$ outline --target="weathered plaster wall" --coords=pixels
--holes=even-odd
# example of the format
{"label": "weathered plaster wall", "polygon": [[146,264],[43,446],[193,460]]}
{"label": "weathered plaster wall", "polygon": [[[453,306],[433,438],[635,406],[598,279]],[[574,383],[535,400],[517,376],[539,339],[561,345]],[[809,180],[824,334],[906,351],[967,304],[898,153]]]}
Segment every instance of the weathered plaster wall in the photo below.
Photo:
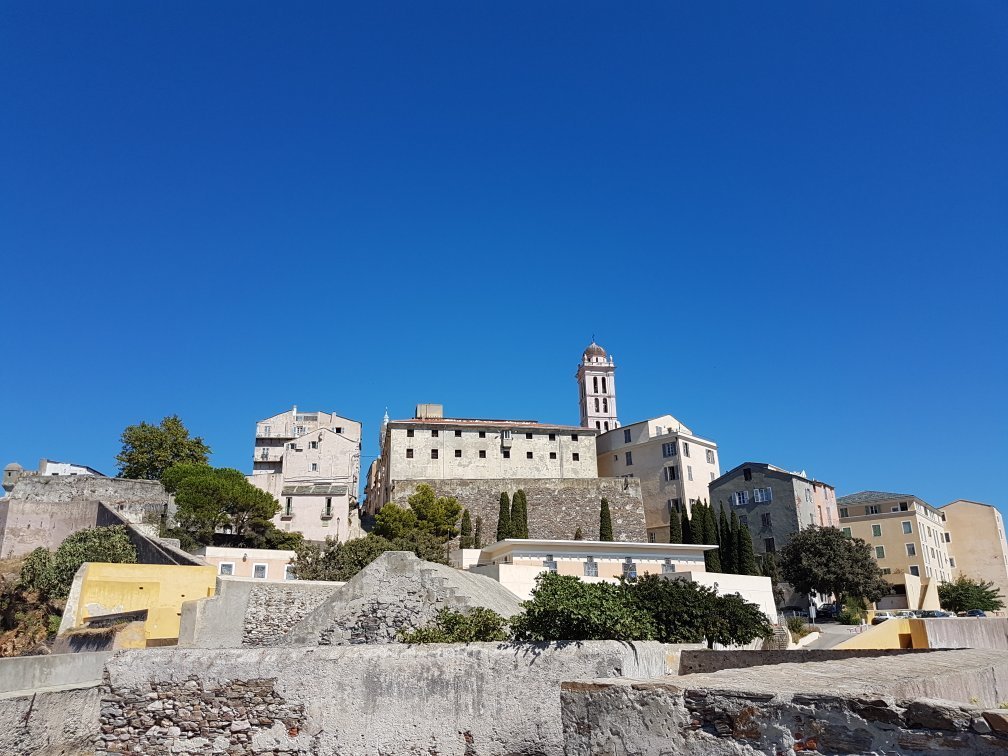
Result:
{"label": "weathered plaster wall", "polygon": [[6,521],[4,529],[0,535],[0,555],[4,558],[24,555],[39,547],[56,549],[66,537],[79,530],[95,526],[99,503],[95,500],[82,500],[53,502],[20,500],[7,497],[0,505],[6,512]]}
{"label": "weathered plaster wall", "polygon": [[37,690],[64,687],[92,687],[101,682],[105,661],[111,656],[111,652],[55,654],[50,655],[0,658],[0,696],[18,695]]}
{"label": "weathered plaster wall", "polygon": [[6,756],[94,756],[94,740],[98,733],[101,692],[97,686],[86,689],[44,693],[0,699],[0,752]]}
{"label": "weathered plaster wall", "polygon": [[385,552],[295,625],[279,643],[295,646],[395,643],[401,631],[419,628],[431,622],[442,608],[461,609],[472,606],[484,606],[508,618],[519,611],[520,603],[517,597],[492,578],[421,560],[410,552]]}
{"label": "weathered plaster wall", "polygon": [[614,541],[647,542],[644,508],[639,481],[635,479],[611,478],[591,478],[586,479],[511,479],[465,480],[461,479],[396,481],[394,502],[407,507],[407,500],[421,482],[431,485],[438,494],[454,496],[464,508],[468,508],[474,523],[477,516],[482,517],[484,545],[495,542],[500,493],[506,490],[511,497],[519,488],[525,492],[528,504],[529,538],[552,539],[571,539],[579,526],[588,541],[599,537],[600,502],[603,497],[608,498],[613,526]]}

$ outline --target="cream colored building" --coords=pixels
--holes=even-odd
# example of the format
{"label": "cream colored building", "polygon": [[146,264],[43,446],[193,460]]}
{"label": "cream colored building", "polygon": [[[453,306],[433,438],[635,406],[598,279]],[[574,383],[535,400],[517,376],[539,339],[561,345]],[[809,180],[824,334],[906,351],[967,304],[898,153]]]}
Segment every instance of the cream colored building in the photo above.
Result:
{"label": "cream colored building", "polygon": [[247,477],[252,484],[274,496],[280,504],[280,511],[273,523],[282,530],[302,533],[307,540],[322,541],[329,537],[343,542],[359,531],[358,496],[360,460],[361,423],[330,413],[299,411],[296,405],[292,409],[257,422],[252,475]]}
{"label": "cream colored building", "polygon": [[952,580],[955,564],[948,551],[949,540],[945,513],[913,495],[870,491],[865,491],[839,498],[837,502],[841,529],[850,536],[863,539],[868,543],[884,575],[895,575],[903,573],[919,577],[921,585],[918,606],[908,606],[909,609],[933,608],[937,600],[937,588],[940,583]]}
{"label": "cream colored building", "polygon": [[953,576],[961,574],[976,580],[989,581],[1001,590],[1003,596],[1008,600],[1008,547],[1002,515],[994,506],[972,501],[959,499],[940,508],[946,519],[946,535]]}
{"label": "cream colored building", "polygon": [[444,417],[441,404],[417,405],[416,417],[406,420],[385,420],[382,427],[381,454],[368,472],[367,511],[373,514],[394,498],[396,481],[547,479],[597,479],[595,430],[583,427],[543,423],[533,420],[492,420]]}
{"label": "cream colored building", "polygon": [[295,579],[290,566],[296,552],[288,550],[254,549],[206,546],[196,550],[195,554],[217,569],[217,574],[224,577],[233,577],[276,582]]}
{"label": "cream colored building", "polygon": [[639,479],[644,504],[649,542],[668,543],[671,512],[678,516],[684,506],[690,511],[693,504],[709,498],[708,484],[720,476],[717,443],[693,434],[691,430],[671,415],[664,415],[656,418],[636,423],[603,433],[596,440],[598,474],[602,477],[630,477]]}

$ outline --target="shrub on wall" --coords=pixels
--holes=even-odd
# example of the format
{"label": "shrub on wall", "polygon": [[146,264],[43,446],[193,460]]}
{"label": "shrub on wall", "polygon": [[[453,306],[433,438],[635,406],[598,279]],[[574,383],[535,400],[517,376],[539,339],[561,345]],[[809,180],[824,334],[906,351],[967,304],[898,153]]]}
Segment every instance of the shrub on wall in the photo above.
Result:
{"label": "shrub on wall", "polygon": [[124,526],[86,528],[71,535],[53,552],[41,547],[32,551],[23,563],[20,577],[23,588],[36,591],[49,599],[63,599],[68,596],[75,573],[84,562],[133,563],[137,562],[137,554]]}
{"label": "shrub on wall", "polygon": [[434,622],[426,627],[401,634],[400,640],[405,643],[457,643],[506,641],[508,637],[506,630],[507,624],[506,620],[495,612],[483,607],[471,607],[464,613],[449,609],[440,610]]}

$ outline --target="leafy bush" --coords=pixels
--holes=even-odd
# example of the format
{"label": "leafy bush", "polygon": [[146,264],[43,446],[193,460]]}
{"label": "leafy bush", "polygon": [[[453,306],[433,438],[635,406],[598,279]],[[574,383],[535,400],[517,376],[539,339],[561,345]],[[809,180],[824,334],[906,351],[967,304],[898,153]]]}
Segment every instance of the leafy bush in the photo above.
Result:
{"label": "leafy bush", "polygon": [[31,552],[24,562],[21,572],[21,583],[26,589],[35,590],[49,599],[63,599],[67,597],[75,574],[84,562],[133,563],[137,562],[137,555],[124,526],[90,528],[79,531],[66,538],[54,553],[40,547]]}
{"label": "leafy bush", "polygon": [[507,640],[506,625],[504,618],[491,610],[483,607],[472,607],[465,613],[443,608],[438,614],[433,624],[401,635],[402,643],[445,643],[498,642]]}
{"label": "leafy bush", "polygon": [[847,625],[854,625],[861,624],[867,616],[867,603],[862,599],[854,597],[850,597],[844,603],[842,611],[837,615],[837,623]]}
{"label": "leafy bush", "polygon": [[631,603],[623,587],[606,583],[587,583],[574,576],[548,572],[538,575],[531,600],[523,603],[524,612],[510,621],[515,641],[538,642],[562,640],[636,640],[653,639],[657,630],[649,613]]}
{"label": "leafy bush", "polygon": [[811,632],[803,617],[794,616],[787,619],[787,626],[790,632],[793,641],[797,641]]}

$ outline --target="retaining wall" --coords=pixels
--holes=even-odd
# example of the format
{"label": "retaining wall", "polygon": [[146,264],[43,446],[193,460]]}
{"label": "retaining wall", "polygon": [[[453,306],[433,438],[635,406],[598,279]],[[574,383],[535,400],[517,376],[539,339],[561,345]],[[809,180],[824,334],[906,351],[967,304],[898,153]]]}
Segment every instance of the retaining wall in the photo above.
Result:
{"label": "retaining wall", "polygon": [[5,756],[94,756],[94,739],[98,735],[101,692],[97,686],[86,689],[34,694],[0,700],[0,752]]}
{"label": "retaining wall", "polygon": [[979,648],[1008,650],[1008,619],[987,617],[979,618],[961,617],[957,618],[940,618],[916,620],[924,625],[928,646],[933,649],[970,648]]}
{"label": "retaining wall", "polygon": [[72,687],[92,687],[98,685],[102,679],[105,661],[111,656],[111,652],[88,652],[37,656],[0,658],[0,696],[10,696],[33,692],[44,689]]}
{"label": "retaining wall", "polygon": [[851,659],[890,656],[912,653],[929,653],[931,649],[871,649],[837,650],[798,649],[794,650],[728,650],[722,651],[700,650],[684,650],[680,655],[679,675],[715,672],[728,669],[736,669],[757,666],[829,661],[843,661]]}

